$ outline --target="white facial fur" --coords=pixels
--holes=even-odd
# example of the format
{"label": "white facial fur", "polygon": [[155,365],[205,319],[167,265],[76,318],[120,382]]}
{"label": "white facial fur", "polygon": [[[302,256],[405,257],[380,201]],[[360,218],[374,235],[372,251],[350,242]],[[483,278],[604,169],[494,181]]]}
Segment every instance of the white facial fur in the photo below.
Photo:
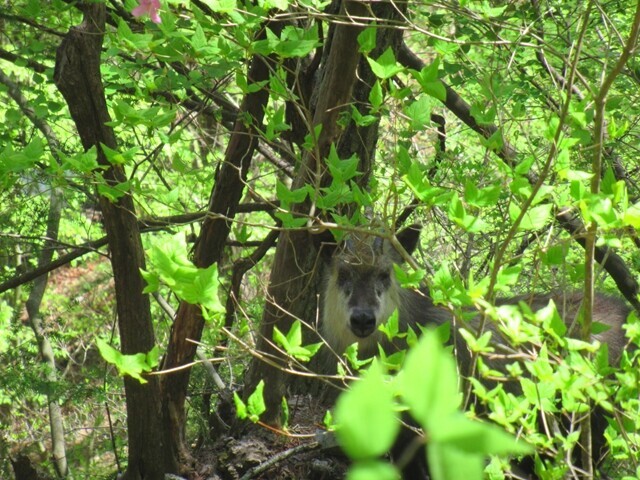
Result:
{"label": "white facial fur", "polygon": [[[370,244],[363,242],[351,244],[350,249],[344,249],[336,254],[328,267],[329,271],[326,276],[323,303],[322,335],[336,353],[341,354],[350,344],[357,343],[361,358],[377,354],[377,344],[384,341],[384,336],[378,329],[379,325],[385,323],[400,304],[400,289],[393,272],[393,259],[386,248],[379,248],[377,252]],[[353,319],[359,311],[372,322],[375,317],[375,325],[371,324],[366,330],[370,334],[361,337],[364,332],[353,324]],[[359,331],[360,336],[354,332]]]}

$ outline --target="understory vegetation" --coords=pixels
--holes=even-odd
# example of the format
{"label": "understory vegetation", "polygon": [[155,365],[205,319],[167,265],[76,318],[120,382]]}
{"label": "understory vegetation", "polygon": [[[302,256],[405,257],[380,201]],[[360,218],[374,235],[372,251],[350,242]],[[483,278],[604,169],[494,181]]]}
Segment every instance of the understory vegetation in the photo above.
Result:
{"label": "understory vegetation", "polygon": [[[84,478],[163,479],[166,474],[195,479],[304,478],[395,479],[417,457],[425,459],[432,479],[522,478],[523,471],[542,479],[640,478],[640,305],[637,279],[640,268],[640,66],[638,52],[640,3],[631,0],[370,2],[355,0],[124,0],[72,1],[0,0],[0,478]],[[410,348],[363,360],[355,346],[336,356],[319,335],[325,262],[319,238],[328,231],[336,243],[363,232],[397,245],[396,234],[412,224],[422,226],[417,251],[394,271],[404,288],[428,290],[435,303],[451,314],[451,325],[400,332],[396,315],[381,327],[389,338],[402,338]],[[607,331],[607,310],[598,306],[602,298],[624,299],[631,313],[621,328],[619,359],[596,337]],[[559,298],[581,298],[575,319],[560,319],[561,301],[532,312],[526,296],[553,292]],[[460,335],[469,359],[463,366],[451,338]],[[415,436],[396,453],[408,428]],[[499,300],[516,296],[523,300],[507,305]]]}

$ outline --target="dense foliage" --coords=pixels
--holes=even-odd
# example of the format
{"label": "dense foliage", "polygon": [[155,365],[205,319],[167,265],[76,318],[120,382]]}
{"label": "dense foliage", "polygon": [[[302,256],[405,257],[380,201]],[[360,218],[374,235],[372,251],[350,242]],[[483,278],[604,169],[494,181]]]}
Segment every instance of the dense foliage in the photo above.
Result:
{"label": "dense foliage", "polygon": [[[592,314],[594,289],[623,297],[637,310],[640,212],[637,159],[640,130],[640,67],[637,54],[640,3],[630,1],[455,1],[402,3],[307,0],[159,0],[90,2],[19,0],[0,7],[0,434],[0,478],[13,476],[10,460],[25,454],[50,474],[95,478],[121,470],[134,480],[156,458],[158,471],[188,474],[189,445],[218,437],[215,400],[229,400],[222,392],[237,391],[235,404],[246,418],[281,424],[281,398],[292,371],[316,372],[312,357],[323,350],[314,334],[321,267],[313,235],[329,228],[338,241],[350,232],[367,230],[389,239],[406,223],[423,224],[422,242],[414,264],[404,264],[396,273],[403,285],[428,285],[434,300],[461,322],[479,314],[495,325],[510,352],[497,351],[488,332],[462,331],[475,362],[459,386],[454,371],[426,377],[424,389],[442,388],[460,435],[454,439],[428,431],[435,412],[417,419],[424,431],[434,479],[508,474],[512,465],[501,455],[535,449],[534,467],[539,478],[589,478],[599,474],[574,458],[598,455],[585,446],[591,412],[597,407],[606,417],[605,438],[612,453],[598,466],[613,478],[636,478],[640,453],[638,356],[639,324],[633,313],[625,327],[629,347],[618,362],[609,362],[606,348],[589,338],[603,326]],[[364,367],[369,373],[337,407],[339,439],[356,463],[351,478],[394,478],[398,471],[378,459],[391,445],[399,428],[398,408],[414,411],[416,366],[451,362],[439,349],[424,349],[425,342],[441,343],[430,334],[408,357],[385,358],[365,368],[352,349],[337,373],[351,377]],[[497,297],[545,291],[584,291],[584,308],[572,339],[552,306],[535,313],[526,308],[494,307]],[[168,452],[142,443],[146,426],[132,421],[134,405],[156,418]],[[148,374],[189,364],[196,357],[216,360],[175,375]],[[370,424],[349,413],[363,405],[386,412]],[[370,451],[360,451],[358,435],[368,436],[378,425],[383,432]],[[96,56],[78,47],[86,33],[97,39]],[[487,423],[473,422],[480,416],[524,441],[518,444]],[[484,360],[500,355],[505,359],[499,372]],[[144,293],[121,282],[144,278]],[[502,387],[516,378],[518,390]]]}

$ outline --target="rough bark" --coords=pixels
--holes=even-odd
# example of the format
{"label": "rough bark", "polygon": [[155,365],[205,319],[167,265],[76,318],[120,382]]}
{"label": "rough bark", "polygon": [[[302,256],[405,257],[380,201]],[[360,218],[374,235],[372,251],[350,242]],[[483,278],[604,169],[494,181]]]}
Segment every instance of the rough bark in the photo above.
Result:
{"label": "rough bark", "polygon": [[[237,211],[243,192],[252,158],[258,143],[258,136],[264,117],[264,110],[269,97],[267,89],[261,89],[245,96],[241,108],[243,114],[239,115],[225,153],[225,158],[216,177],[208,208],[208,214],[204,221],[195,249],[194,260],[195,265],[201,268],[207,268],[221,259],[225,243],[230,232],[231,222]],[[163,405],[166,433],[171,437],[171,447],[183,462],[190,458],[184,441],[185,413],[184,407],[191,368],[178,370],[163,376],[162,383]],[[204,321],[199,306],[182,302],[179,307],[172,330],[163,369],[172,369],[192,362],[196,353],[197,345],[190,340],[199,341],[204,327]],[[261,56],[255,56],[252,60],[248,74],[248,80],[252,83],[267,81],[273,64],[269,59]],[[282,23],[271,23],[266,26],[278,35],[282,27]]]}
{"label": "rough bark", "polygon": [[[305,157],[302,166],[293,182],[292,188],[297,189],[306,184],[321,186],[326,185],[330,178],[323,161],[331,145],[336,143],[341,159],[356,153],[361,161],[360,171],[366,172],[360,180],[365,183],[371,170],[377,136],[378,123],[364,129],[352,125],[344,131],[339,126],[337,121],[340,114],[354,101],[359,108],[367,102],[369,92],[375,80],[366,62],[359,53],[358,36],[365,26],[362,22],[350,24],[348,20],[333,26],[333,34],[325,46],[325,63],[322,68],[322,79],[317,86],[317,101],[312,123],[314,127],[321,126],[315,149]],[[280,402],[286,391],[287,377],[277,366],[283,359],[277,348],[272,344],[273,328],[287,332],[296,317],[310,322],[316,317],[319,286],[318,255],[307,231],[284,230],[280,235],[273,264],[257,348],[270,362],[254,359],[247,373],[244,396],[248,396],[262,379],[265,383],[264,398],[267,410],[261,417],[263,421],[276,425],[280,423]],[[339,18],[370,18],[372,12],[381,19],[387,19],[397,13],[396,7],[386,3],[376,4],[372,9],[359,2],[347,1],[342,4]],[[395,37],[383,28],[379,32],[378,46],[380,53],[393,41],[399,41],[399,34]],[[309,214],[309,204],[301,204],[293,207],[294,212]]]}
{"label": "rough bark", "polygon": [[[105,25],[105,4],[85,3],[80,6],[84,16],[82,24],[70,29],[57,51],[54,81],[67,102],[85,150],[96,147],[99,164],[106,166],[102,177],[112,186],[127,180],[123,168],[109,164],[102,150],[101,143],[112,149],[118,149],[113,129],[105,124],[110,121],[100,73],[100,57]],[[111,258],[111,263],[114,276],[119,330],[123,354],[147,353],[152,349],[155,342],[148,295],[143,294],[144,283],[139,270],[145,268],[144,255],[132,197],[127,193],[114,202],[101,195],[100,202]],[[128,468],[122,477],[126,480],[161,480],[166,472],[177,472],[177,463],[163,434],[158,376],[151,376],[145,385],[127,376],[124,380],[127,412],[128,450]]]}

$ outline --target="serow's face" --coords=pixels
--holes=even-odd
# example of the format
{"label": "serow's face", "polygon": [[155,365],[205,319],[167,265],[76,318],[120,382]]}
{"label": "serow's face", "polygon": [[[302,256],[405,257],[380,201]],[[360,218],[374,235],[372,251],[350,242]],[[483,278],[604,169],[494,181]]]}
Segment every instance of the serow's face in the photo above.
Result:
{"label": "serow's face", "polygon": [[360,338],[364,338],[374,333],[379,325],[387,320],[395,307],[390,308],[394,303],[390,295],[390,290],[392,286],[392,270],[390,261],[384,266],[373,265],[351,264],[341,261],[337,265],[336,287],[339,292],[338,298],[345,313],[344,318],[348,320],[350,329],[354,335]]}
{"label": "serow's face", "polygon": [[[323,299],[323,311],[322,332],[329,345],[341,354],[350,345],[357,342],[361,353],[374,354],[382,334],[377,327],[386,322],[396,309],[401,310],[402,289],[395,279],[393,265],[401,263],[403,259],[390,242],[372,235],[354,235],[350,236],[331,252],[326,272]],[[414,250],[419,238],[419,228],[415,226],[398,233],[397,238],[400,244],[409,254]]]}

